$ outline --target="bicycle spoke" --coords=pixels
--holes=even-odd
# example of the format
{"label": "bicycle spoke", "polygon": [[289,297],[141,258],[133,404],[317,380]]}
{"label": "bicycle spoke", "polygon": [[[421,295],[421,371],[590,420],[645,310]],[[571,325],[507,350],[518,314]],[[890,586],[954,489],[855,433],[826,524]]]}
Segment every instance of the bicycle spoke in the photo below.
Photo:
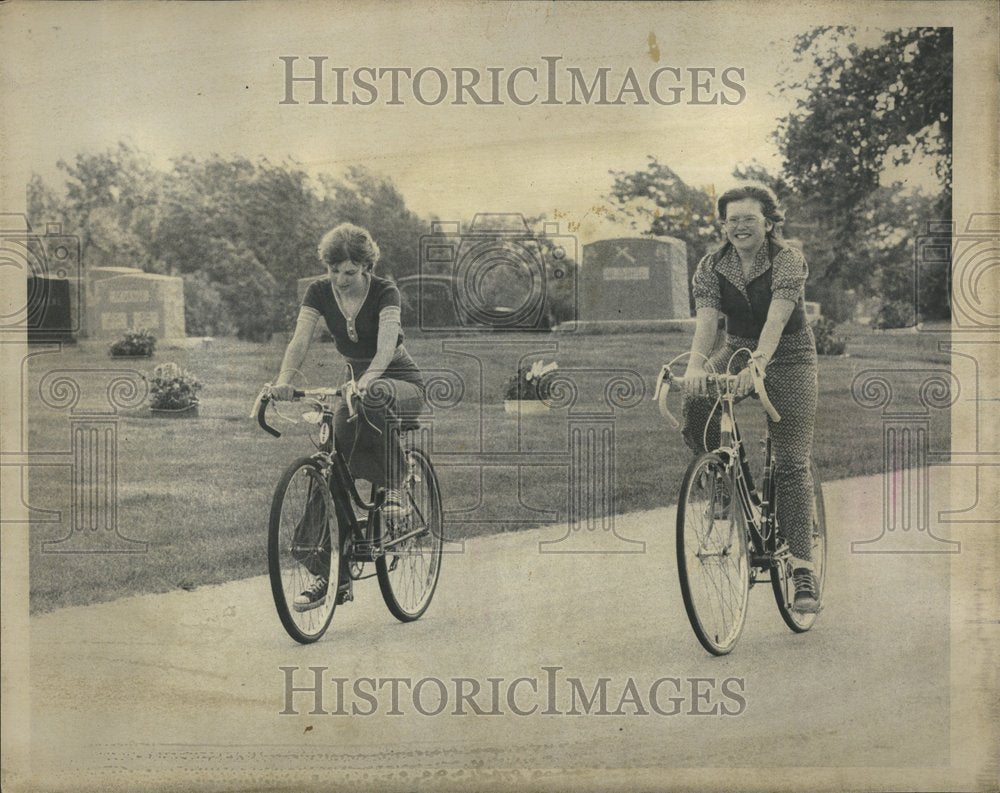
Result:
{"label": "bicycle spoke", "polygon": [[[329,491],[312,460],[298,462],[286,472],[276,492],[271,514],[269,548],[269,565],[273,596],[282,622],[289,634],[299,642],[315,641],[326,630],[335,606],[338,543],[330,531],[335,525]],[[310,601],[296,602],[304,592],[315,591],[320,577],[326,580],[326,589]]]}
{"label": "bicycle spoke", "polygon": [[397,618],[407,621],[418,617],[427,608],[436,586],[441,556],[441,509],[434,476],[423,457],[419,457],[415,463],[422,469],[412,483],[407,496],[410,506],[410,515],[397,525],[387,526],[386,541],[390,544],[394,537],[407,537],[403,541],[390,545],[378,567],[380,583],[386,603]]}
{"label": "bicycle spoke", "polygon": [[744,623],[749,583],[749,573],[744,544],[742,520],[731,484],[717,457],[706,456],[690,467],[678,511],[678,561],[686,609],[699,640],[712,652],[718,654],[728,652],[735,643]]}

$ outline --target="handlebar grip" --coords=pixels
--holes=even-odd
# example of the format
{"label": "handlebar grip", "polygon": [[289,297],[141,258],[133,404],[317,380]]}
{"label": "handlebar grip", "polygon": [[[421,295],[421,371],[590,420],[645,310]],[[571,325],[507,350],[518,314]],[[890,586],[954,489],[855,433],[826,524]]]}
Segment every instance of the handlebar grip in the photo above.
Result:
{"label": "handlebar grip", "polygon": [[265,417],[266,410],[271,398],[265,395],[259,398],[256,416],[259,426],[264,430],[275,437],[281,437],[281,433],[277,430],[267,424]]}
{"label": "handlebar grip", "polygon": [[764,379],[755,360],[750,360],[749,367],[755,390],[759,398],[762,405],[770,418],[776,423],[780,421],[780,415],[771,402],[767,394],[764,384]]}

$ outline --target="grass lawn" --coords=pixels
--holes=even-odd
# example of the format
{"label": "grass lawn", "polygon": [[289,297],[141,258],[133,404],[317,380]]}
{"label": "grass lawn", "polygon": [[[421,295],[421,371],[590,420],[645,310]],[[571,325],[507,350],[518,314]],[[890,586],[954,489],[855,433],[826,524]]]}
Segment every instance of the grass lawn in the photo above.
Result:
{"label": "grass lawn", "polygon": [[[283,351],[282,338],[264,346],[224,339],[203,347],[158,351],[152,360],[111,360],[104,346],[86,343],[28,358],[29,449],[43,465],[32,465],[26,501],[43,516],[31,526],[30,571],[32,612],[106,600],[134,593],[186,588],[266,573],[266,524],[273,486],[287,462],[312,451],[308,424],[280,423],[286,435],[276,440],[262,432],[247,415],[260,384],[274,377]],[[446,512],[446,529],[454,539],[567,520],[572,427],[585,439],[605,438],[613,450],[614,482],[609,503],[615,513],[673,504],[689,455],[678,434],[659,415],[649,397],[659,364],[687,348],[690,337],[681,333],[615,335],[504,334],[410,337],[406,347],[440,384],[431,389],[436,403],[429,421]],[[147,371],[167,360],[187,367],[205,383],[198,419],[149,419],[141,409],[117,414],[116,523],[122,536],[147,543],[145,554],[58,553],[60,539],[70,534],[74,475],[69,408],[45,405],[38,397],[57,369],[73,369],[84,388],[81,407],[96,388],[101,399],[116,369]],[[815,459],[826,480],[879,472],[883,469],[882,409],[861,407],[852,396],[851,385],[860,372],[892,370],[893,411],[920,408],[918,388],[930,369],[947,369],[948,357],[937,348],[948,332],[885,334],[852,327],[847,357],[820,360],[820,413],[817,420]],[[541,417],[513,417],[503,412],[502,387],[520,361],[557,360],[577,391],[574,405]],[[312,348],[304,375],[311,385],[338,383],[341,365],[332,344]],[[946,453],[950,443],[948,410],[931,410],[930,451]],[[745,436],[758,438],[764,420],[756,402],[746,402],[740,414]]]}

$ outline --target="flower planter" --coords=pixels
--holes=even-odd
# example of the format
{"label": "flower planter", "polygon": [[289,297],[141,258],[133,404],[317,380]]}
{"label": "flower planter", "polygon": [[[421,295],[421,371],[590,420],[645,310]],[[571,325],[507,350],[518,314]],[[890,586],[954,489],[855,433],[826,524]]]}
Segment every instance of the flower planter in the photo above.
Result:
{"label": "flower planter", "polygon": [[172,418],[193,418],[198,416],[198,405],[194,404],[183,408],[150,408],[150,413],[153,417]]}
{"label": "flower planter", "polygon": [[541,415],[550,412],[550,406],[541,400],[504,400],[504,409],[506,413],[517,415]]}

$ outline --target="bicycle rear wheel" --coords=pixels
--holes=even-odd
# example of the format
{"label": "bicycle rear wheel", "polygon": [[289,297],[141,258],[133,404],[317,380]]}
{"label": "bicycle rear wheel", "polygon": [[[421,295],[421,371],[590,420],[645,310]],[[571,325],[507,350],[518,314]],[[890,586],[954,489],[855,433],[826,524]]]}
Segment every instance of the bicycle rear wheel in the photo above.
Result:
{"label": "bicycle rear wheel", "polygon": [[383,598],[390,612],[400,621],[407,622],[418,619],[427,609],[435,591],[440,571],[443,543],[441,496],[437,479],[429,460],[423,452],[414,448],[407,453],[413,467],[414,480],[407,494],[410,508],[409,516],[399,521],[387,521],[381,518],[383,544],[388,549],[376,562],[376,571]]}
{"label": "bicycle rear wheel", "polygon": [[[289,466],[280,479],[273,497],[269,523],[268,562],[272,594],[281,623],[292,638],[301,643],[313,643],[322,636],[331,622],[335,608],[339,568],[339,527],[330,490],[319,469],[319,464],[311,458],[301,458]],[[296,603],[296,598],[319,581],[316,597],[307,603]]]}
{"label": "bicycle rear wheel", "polygon": [[[771,576],[772,586],[778,609],[787,626],[796,633],[808,631],[813,625],[818,614],[796,612],[791,607],[794,597],[794,586],[792,580],[792,560],[787,556],[783,559],[777,560]],[[823,594],[827,564],[826,519],[821,481],[813,465],[812,470],[813,483],[812,516],[812,558],[817,586],[820,606],[822,608]],[[780,532],[780,511],[778,527]]]}
{"label": "bicycle rear wheel", "polygon": [[686,472],[678,505],[676,548],[679,578],[684,605],[692,628],[703,647],[715,656],[729,653],[736,644],[745,624],[750,586],[746,529],[741,507],[733,488],[733,481],[718,454],[708,453],[695,458]]}

